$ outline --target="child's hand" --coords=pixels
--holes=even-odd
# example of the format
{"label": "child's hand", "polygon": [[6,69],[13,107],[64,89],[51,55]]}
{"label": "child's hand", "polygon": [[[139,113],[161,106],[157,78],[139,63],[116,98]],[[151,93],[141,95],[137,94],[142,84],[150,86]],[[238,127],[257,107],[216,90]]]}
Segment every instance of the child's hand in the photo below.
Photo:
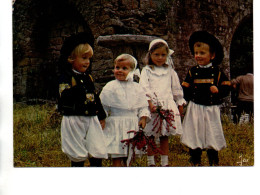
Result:
{"label": "child's hand", "polygon": [[148,101],[150,110],[152,113],[156,112],[157,107],[153,105],[151,101],[150,100]]}
{"label": "child's hand", "polygon": [[181,116],[183,116],[183,105],[179,106],[178,107],[180,115]]}
{"label": "child's hand", "polygon": [[211,93],[215,94],[213,93],[218,93],[219,92],[217,87],[214,85],[210,87],[210,88]]}
{"label": "child's hand", "polygon": [[104,130],[105,126],[105,120],[101,120],[99,121],[103,130]]}
{"label": "child's hand", "polygon": [[146,121],[147,117],[141,117],[141,118],[138,125],[144,129],[146,125]]}
{"label": "child's hand", "polygon": [[150,106],[150,111],[153,113],[155,113],[157,109],[157,107],[155,106]]}

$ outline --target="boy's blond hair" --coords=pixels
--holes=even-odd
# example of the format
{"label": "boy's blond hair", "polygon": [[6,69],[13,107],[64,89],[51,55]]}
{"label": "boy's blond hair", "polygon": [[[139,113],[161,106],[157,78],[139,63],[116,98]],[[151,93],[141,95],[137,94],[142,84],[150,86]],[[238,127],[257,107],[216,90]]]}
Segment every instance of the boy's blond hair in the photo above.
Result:
{"label": "boy's blond hair", "polygon": [[87,54],[90,56],[88,57],[92,57],[93,55],[93,51],[92,47],[88,44],[87,43],[85,44],[80,44],[73,50],[68,58],[68,62],[70,63],[74,63],[73,62],[75,59],[75,57],[80,55]]}
{"label": "boy's blond hair", "polygon": [[134,69],[135,69],[135,62],[132,56],[128,54],[123,54],[119,55],[114,61],[114,64],[118,63],[116,62],[126,61],[126,60],[130,62],[131,64],[131,68]]}

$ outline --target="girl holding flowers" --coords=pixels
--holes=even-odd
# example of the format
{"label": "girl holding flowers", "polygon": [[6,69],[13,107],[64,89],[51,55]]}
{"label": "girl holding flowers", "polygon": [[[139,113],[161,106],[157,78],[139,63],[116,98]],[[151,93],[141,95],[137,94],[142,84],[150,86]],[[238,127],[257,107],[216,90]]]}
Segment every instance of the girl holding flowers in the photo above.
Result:
{"label": "girl holding flowers", "polygon": [[[146,65],[143,69],[141,74],[140,83],[144,89],[146,94],[149,106],[151,113],[151,120],[147,124],[144,130],[146,134],[151,139],[160,139],[161,166],[168,166],[168,159],[169,147],[168,136],[173,135],[181,134],[182,132],[181,117],[183,106],[186,102],[183,97],[183,91],[179,81],[178,74],[174,71],[171,56],[169,56],[173,54],[173,50],[169,49],[167,42],[162,39],[156,39],[151,42],[149,46],[149,50],[146,57]],[[148,144],[148,155],[147,159],[148,163],[148,166],[155,166],[154,155],[155,153]]]}

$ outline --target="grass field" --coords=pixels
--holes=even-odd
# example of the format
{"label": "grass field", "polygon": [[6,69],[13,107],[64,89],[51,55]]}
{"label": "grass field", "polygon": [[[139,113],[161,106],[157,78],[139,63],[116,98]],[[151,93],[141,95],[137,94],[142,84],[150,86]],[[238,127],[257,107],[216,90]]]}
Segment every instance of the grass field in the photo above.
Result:
{"label": "grass field", "polygon": [[[61,116],[56,110],[56,106],[52,104],[36,105],[30,105],[14,103],[13,127],[14,163],[14,167],[70,167],[70,161],[67,157],[61,150],[60,130]],[[222,116],[222,122],[227,145],[227,147],[219,152],[219,157],[220,161],[219,166],[254,166],[254,126],[253,122],[251,123],[236,125],[231,122],[227,116]],[[189,160],[188,148],[181,144],[178,137],[174,136],[169,138],[170,147],[169,166],[174,167],[183,167],[192,166]],[[141,158],[137,158],[131,166],[138,167],[146,167],[146,157],[144,154]],[[202,166],[209,166],[205,151],[202,155]],[[103,160],[103,166],[107,167],[111,166],[111,161],[109,160]],[[160,158],[156,157],[158,167],[160,164]],[[89,162],[87,160],[84,166],[89,166]]]}

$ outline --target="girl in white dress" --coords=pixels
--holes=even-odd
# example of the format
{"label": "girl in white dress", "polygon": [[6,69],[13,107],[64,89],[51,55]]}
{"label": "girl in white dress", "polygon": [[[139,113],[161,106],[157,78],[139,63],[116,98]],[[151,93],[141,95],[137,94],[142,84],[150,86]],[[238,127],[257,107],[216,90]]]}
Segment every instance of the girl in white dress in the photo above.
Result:
{"label": "girl in white dress", "polygon": [[[183,97],[183,92],[179,80],[177,73],[174,71],[173,66],[170,55],[173,54],[173,50],[169,49],[167,42],[161,39],[155,39],[150,43],[148,52],[146,60],[147,60],[146,65],[143,69],[141,74],[140,83],[144,89],[146,94],[152,116],[151,121],[150,120],[144,130],[147,136],[150,136],[151,139],[155,139],[159,138],[160,140],[161,162],[161,166],[168,166],[168,157],[169,149],[168,136],[182,133],[181,117],[183,106],[186,102]],[[156,121],[158,120],[158,108],[169,111],[172,111],[174,118],[170,125],[166,120],[162,120],[162,125],[156,125]],[[154,155],[154,151],[148,148],[148,166],[155,166]]]}
{"label": "girl in white dress", "polygon": [[121,166],[125,166],[129,164],[128,162],[126,165],[128,154],[127,147],[125,147],[121,140],[128,139],[133,137],[133,133],[129,134],[128,131],[133,130],[138,131],[140,125],[143,129],[146,125],[146,118],[151,116],[148,108],[148,104],[146,100],[145,94],[141,86],[137,83],[133,81],[133,75],[137,73],[136,68],[137,63],[136,59],[132,56],[128,54],[121,54],[115,59],[114,68],[114,74],[116,79],[106,84],[102,90],[100,95],[101,101],[105,110],[108,114],[108,118],[106,120],[106,125],[104,130],[105,138],[106,136],[108,154],[112,159],[112,166],[116,167]]}

